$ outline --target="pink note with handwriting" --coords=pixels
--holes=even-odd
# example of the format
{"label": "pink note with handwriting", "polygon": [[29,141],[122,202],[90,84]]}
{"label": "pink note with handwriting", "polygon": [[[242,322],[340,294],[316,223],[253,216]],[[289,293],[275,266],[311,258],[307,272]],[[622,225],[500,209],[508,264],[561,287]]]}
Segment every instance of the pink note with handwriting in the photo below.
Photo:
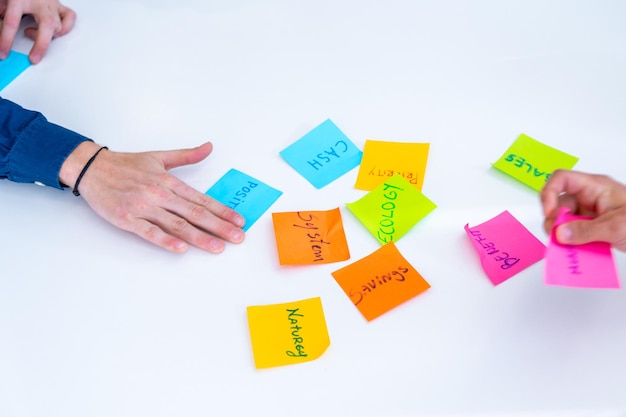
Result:
{"label": "pink note with handwriting", "polygon": [[483,268],[488,277],[494,285],[500,284],[543,258],[545,253],[545,245],[540,241],[512,215],[507,210],[488,221],[470,228],[466,225],[465,230],[479,256]]}
{"label": "pink note with handwriting", "polygon": [[586,220],[590,218],[573,214],[566,208],[562,207],[560,210],[551,233],[550,240],[546,252],[546,259],[544,271],[544,283],[548,285],[584,288],[620,288],[620,283],[610,243],[605,242],[593,242],[581,245],[565,245],[557,242],[555,236],[555,228],[559,225],[574,220]]}

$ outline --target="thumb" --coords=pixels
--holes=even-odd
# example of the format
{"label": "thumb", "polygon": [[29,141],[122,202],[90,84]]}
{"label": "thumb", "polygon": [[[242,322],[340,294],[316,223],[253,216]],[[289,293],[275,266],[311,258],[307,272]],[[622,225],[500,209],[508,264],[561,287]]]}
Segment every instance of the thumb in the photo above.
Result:
{"label": "thumb", "polygon": [[610,223],[605,215],[589,220],[576,220],[565,223],[558,226],[555,231],[556,240],[561,244],[578,245],[593,242],[607,242],[612,243],[615,239],[615,228],[611,227]]}
{"label": "thumb", "polygon": [[194,148],[166,151],[157,152],[157,156],[162,162],[166,171],[177,167],[188,165],[195,164],[205,159],[212,152],[213,148],[211,142],[207,142]]}

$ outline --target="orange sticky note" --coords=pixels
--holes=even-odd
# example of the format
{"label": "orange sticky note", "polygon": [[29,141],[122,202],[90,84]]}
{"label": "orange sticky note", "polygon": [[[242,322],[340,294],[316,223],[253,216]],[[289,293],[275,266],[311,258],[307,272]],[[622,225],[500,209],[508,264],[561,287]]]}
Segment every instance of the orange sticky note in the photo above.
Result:
{"label": "orange sticky note", "polygon": [[418,190],[422,190],[429,150],[429,143],[393,142],[371,140],[367,139],[365,144],[357,178],[355,188],[369,191],[374,189],[387,179],[395,174],[399,174]]}
{"label": "orange sticky note", "polygon": [[394,243],[390,242],[369,255],[354,263],[331,273],[335,279],[349,298],[368,321],[372,320],[430,288],[429,284],[420,274],[400,253]]}
{"label": "orange sticky note", "polygon": [[272,216],[280,265],[317,264],[323,264],[346,260],[350,258],[347,242],[344,231],[339,207],[328,211],[305,211],[272,213]]}

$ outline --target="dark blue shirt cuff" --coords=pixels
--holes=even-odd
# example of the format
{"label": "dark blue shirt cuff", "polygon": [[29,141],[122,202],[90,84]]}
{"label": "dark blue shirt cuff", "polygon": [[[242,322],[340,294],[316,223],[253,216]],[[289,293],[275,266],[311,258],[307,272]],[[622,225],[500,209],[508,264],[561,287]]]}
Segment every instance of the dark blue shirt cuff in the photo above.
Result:
{"label": "dark blue shirt cuff", "polygon": [[89,139],[77,133],[47,121],[43,116],[39,116],[23,131],[16,141],[9,157],[9,179],[16,182],[39,183],[60,189],[64,186],[59,182],[59,173],[63,163],[79,144]]}
{"label": "dark blue shirt cuff", "polygon": [[7,100],[0,98],[0,178],[6,178],[14,182],[35,183],[45,185],[60,189],[63,187],[58,178],[61,167],[63,163],[79,144],[90,139],[65,128],[49,122],[42,114],[22,108],[18,105]]}

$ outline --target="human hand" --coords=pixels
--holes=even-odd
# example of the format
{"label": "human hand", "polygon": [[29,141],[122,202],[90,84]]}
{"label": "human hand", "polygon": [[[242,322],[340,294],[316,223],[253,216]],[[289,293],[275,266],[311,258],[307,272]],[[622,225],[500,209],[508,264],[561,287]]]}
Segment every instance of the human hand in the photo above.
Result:
{"label": "human hand", "polygon": [[626,252],[626,186],[605,175],[598,175],[566,170],[557,170],[549,178],[542,190],[540,196],[545,217],[544,227],[547,233],[551,232],[559,207],[567,207],[574,214],[592,217],[592,220],[581,220],[568,222],[557,227],[556,232],[556,238],[559,243],[577,245],[597,241],[607,242],[617,249]]}
{"label": "human hand", "polygon": [[35,42],[28,56],[32,64],[38,64],[45,54],[52,39],[65,35],[73,28],[76,18],[75,11],[63,5],[57,0],[0,0],[0,15],[3,19],[0,29],[0,59],[4,59],[8,56],[23,16],[31,15],[37,25],[25,28],[24,34]]}
{"label": "human hand", "polygon": [[[213,253],[223,252],[226,241],[239,244],[244,238],[244,219],[239,214],[210,197],[195,190],[167,171],[173,168],[197,163],[206,158],[212,151],[212,144],[208,142],[196,148],[168,151],[158,151],[138,153],[122,153],[102,150],[84,175],[79,185],[80,193],[95,212],[117,227],[136,234],[150,242],[175,253],[185,253],[189,244]],[[65,184],[74,184],[84,165],[101,146],[91,142],[83,142],[64,163],[59,174],[60,181]]]}

